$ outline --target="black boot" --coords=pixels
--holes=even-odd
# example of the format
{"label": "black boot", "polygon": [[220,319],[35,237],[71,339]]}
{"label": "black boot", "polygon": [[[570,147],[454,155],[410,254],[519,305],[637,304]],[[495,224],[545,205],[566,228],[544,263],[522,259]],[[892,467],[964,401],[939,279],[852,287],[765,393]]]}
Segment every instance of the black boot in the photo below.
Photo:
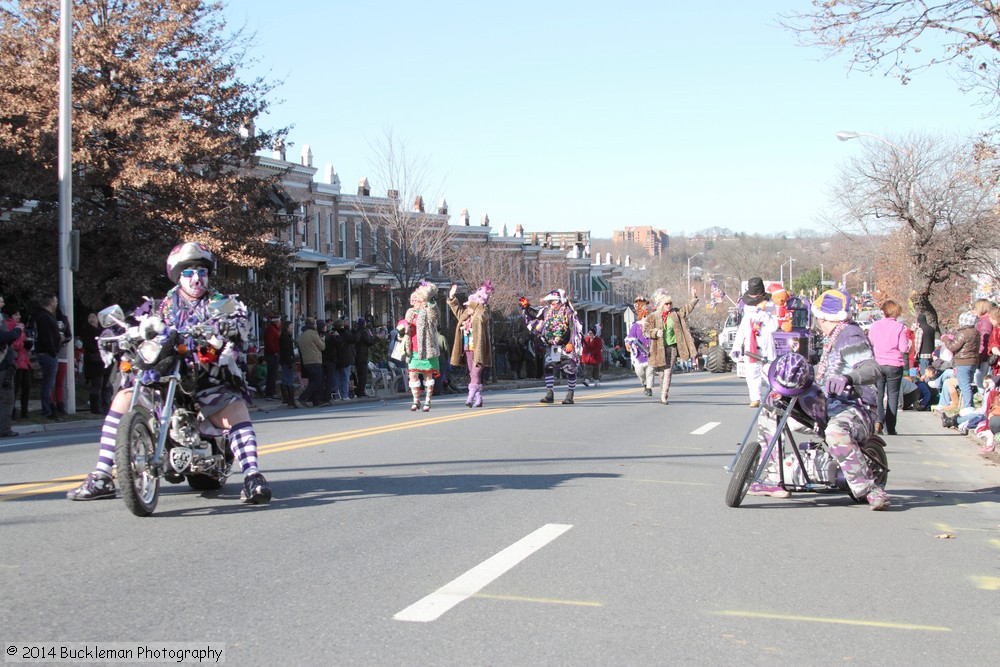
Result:
{"label": "black boot", "polygon": [[565,397],[562,402],[562,404],[574,404],[574,390],[568,390]]}
{"label": "black boot", "polygon": [[546,393],[544,398],[540,399],[539,403],[548,403],[550,404],[554,402],[554,393],[552,389],[547,389]]}
{"label": "black boot", "polygon": [[101,414],[100,407],[100,399],[99,394],[89,394],[89,409],[92,414]]}

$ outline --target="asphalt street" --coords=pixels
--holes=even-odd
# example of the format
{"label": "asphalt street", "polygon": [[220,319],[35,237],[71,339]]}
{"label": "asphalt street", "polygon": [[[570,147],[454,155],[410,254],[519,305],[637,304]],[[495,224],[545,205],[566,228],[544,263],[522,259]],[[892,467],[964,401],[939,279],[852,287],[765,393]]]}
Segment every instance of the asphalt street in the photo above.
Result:
{"label": "asphalt street", "polygon": [[410,413],[406,402],[351,403],[318,409],[256,412],[262,468],[275,490],[270,507],[242,506],[236,476],[219,493],[194,492],[185,485],[165,485],[154,516],[135,518],[120,499],[74,504],[63,497],[94,466],[97,430],[32,433],[0,447],[0,626],[5,644],[87,642],[224,644],[229,665],[774,665],[883,665],[996,664],[1000,629],[1000,468],[978,453],[971,440],[942,429],[930,413],[904,413],[888,444],[890,511],[872,512],[841,494],[796,494],[787,499],[749,497],[735,510],[724,505],[728,464],[752,417],[742,379],[696,372],[676,376],[669,406],[644,396],[633,377],[578,390],[576,405],[540,404],[538,388],[486,392],[484,409],[467,409],[461,394],[435,400],[430,413]]}

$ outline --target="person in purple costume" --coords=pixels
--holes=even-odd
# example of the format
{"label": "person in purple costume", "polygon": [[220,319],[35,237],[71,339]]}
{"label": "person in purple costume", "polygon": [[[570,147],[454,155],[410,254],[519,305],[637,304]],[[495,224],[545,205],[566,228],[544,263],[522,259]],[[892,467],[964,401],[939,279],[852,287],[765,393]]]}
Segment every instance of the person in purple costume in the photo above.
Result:
{"label": "person in purple costume", "polygon": [[[213,372],[196,393],[204,417],[217,429],[229,431],[230,447],[244,475],[241,502],[259,504],[269,503],[272,490],[258,468],[256,435],[248,410],[249,395],[244,384],[238,388],[220,379],[224,375]],[[208,318],[208,303],[224,297],[209,287],[209,278],[215,269],[215,258],[207,248],[199,243],[188,242],[175,246],[167,257],[167,274],[177,284],[166,295],[159,307],[159,316],[168,327],[178,327]],[[115,490],[112,473],[118,424],[131,404],[132,389],[124,386],[115,395],[102,429],[97,466],[81,485],[67,493],[67,498],[80,501],[115,498]],[[234,314],[219,323],[220,333],[237,354],[241,354],[247,326],[246,310],[241,303]]]}

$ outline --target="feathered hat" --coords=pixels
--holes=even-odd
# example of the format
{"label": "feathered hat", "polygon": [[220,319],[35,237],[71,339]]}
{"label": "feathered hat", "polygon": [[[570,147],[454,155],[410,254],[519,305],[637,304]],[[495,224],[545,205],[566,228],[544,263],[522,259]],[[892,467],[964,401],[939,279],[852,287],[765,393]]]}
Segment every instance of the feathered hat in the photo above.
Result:
{"label": "feathered hat", "polygon": [[423,282],[412,292],[411,299],[415,298],[426,303],[431,303],[438,292],[438,288],[435,284],[428,282]]}
{"label": "feathered hat", "polygon": [[475,303],[485,305],[488,303],[490,297],[494,290],[491,280],[487,279],[477,291],[469,296],[466,303]]}
{"label": "feathered hat", "polygon": [[568,300],[567,292],[563,289],[557,289],[552,291],[540,299],[541,302],[556,302],[562,304],[566,304]]}
{"label": "feathered hat", "polygon": [[673,300],[665,288],[659,288],[654,291],[651,297],[653,308],[657,310],[667,303],[673,303]]}

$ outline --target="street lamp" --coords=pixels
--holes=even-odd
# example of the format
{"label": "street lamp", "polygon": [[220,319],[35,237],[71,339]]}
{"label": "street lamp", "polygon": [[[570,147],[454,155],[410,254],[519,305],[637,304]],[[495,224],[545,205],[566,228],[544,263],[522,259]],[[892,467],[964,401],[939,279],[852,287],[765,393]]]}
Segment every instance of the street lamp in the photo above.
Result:
{"label": "street lamp", "polygon": [[687,280],[688,294],[690,297],[691,291],[691,261],[693,258],[704,254],[703,252],[699,252],[687,258]]}
{"label": "street lamp", "polygon": [[905,153],[909,152],[907,150],[888,140],[878,135],[869,133],[861,133],[853,131],[841,131],[836,133],[836,138],[841,141],[847,141],[858,138],[866,137],[875,139]]}
{"label": "street lamp", "polygon": [[846,272],[842,276],[842,286],[845,293],[848,293],[846,279],[847,281],[847,276],[859,270],[860,269],[856,268]]}

